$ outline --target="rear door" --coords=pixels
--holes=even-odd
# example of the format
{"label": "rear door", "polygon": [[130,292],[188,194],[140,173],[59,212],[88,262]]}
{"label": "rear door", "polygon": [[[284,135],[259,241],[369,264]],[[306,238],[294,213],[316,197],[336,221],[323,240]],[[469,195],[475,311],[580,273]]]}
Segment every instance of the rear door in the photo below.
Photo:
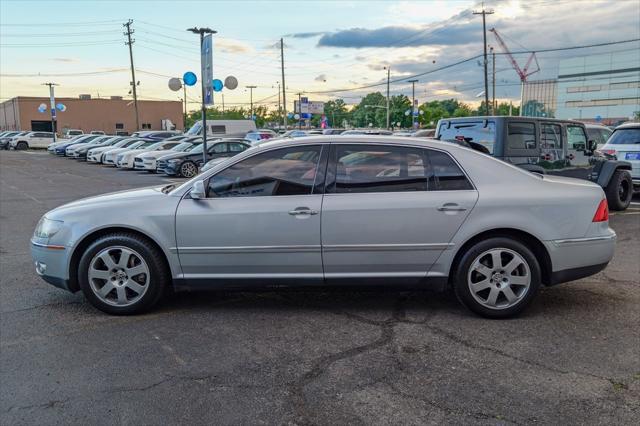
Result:
{"label": "rear door", "polygon": [[414,147],[378,144],[336,144],[332,145],[327,182],[327,188],[322,207],[322,253],[326,280],[376,277],[385,278],[422,279],[443,250],[447,249],[453,236],[475,204],[478,194],[455,161],[446,152]]}
{"label": "rear door", "polygon": [[588,137],[585,129],[582,125],[576,124],[566,124],[566,138],[567,142],[565,167],[561,170],[556,172],[552,170],[552,174],[558,174],[571,177],[583,179],[589,179],[594,167],[595,163],[591,162],[591,153],[589,150]]}

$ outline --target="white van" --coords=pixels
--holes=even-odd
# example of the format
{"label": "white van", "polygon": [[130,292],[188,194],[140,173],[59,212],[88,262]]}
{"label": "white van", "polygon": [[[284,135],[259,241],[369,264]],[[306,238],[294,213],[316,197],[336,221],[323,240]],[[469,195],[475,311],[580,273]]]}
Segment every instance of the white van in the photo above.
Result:
{"label": "white van", "polygon": [[[244,138],[247,133],[257,130],[254,120],[207,120],[207,137],[227,137]],[[202,121],[197,121],[186,133],[186,135],[202,135]]]}

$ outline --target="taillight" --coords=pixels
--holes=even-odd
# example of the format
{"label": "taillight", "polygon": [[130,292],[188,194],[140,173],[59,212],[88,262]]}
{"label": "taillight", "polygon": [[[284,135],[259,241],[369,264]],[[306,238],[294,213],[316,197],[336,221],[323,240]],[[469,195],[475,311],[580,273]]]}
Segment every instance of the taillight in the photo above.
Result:
{"label": "taillight", "polygon": [[608,221],[609,217],[608,205],[606,199],[603,199],[599,204],[596,211],[594,216],[592,222],[604,222]]}

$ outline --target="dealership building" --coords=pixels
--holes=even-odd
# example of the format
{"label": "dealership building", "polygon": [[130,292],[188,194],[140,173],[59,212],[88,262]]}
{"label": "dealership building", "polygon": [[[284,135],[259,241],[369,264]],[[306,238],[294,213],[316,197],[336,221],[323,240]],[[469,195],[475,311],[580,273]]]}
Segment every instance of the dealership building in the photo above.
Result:
{"label": "dealership building", "polygon": [[[80,129],[87,133],[94,130],[103,131],[107,134],[130,134],[137,131],[134,104],[132,100],[126,100],[121,97],[101,98],[93,98],[89,95],[81,95],[77,98],[56,98],[56,104],[60,106],[56,112],[58,133],[62,134],[68,129]],[[13,130],[51,131],[51,124],[50,99],[43,97],[24,97],[20,96],[8,100],[0,104],[0,131]],[[183,120],[182,103],[178,101],[161,101],[139,100],[138,105],[140,130],[159,130],[175,128],[183,131]]]}

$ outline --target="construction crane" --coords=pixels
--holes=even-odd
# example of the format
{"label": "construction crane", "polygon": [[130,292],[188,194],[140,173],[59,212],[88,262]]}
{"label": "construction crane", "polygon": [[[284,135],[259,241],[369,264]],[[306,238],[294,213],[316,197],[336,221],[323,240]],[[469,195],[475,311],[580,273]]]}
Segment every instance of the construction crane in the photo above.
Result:
{"label": "construction crane", "polygon": [[[521,83],[520,112],[521,116],[523,112],[523,107],[524,85],[530,75],[540,71],[539,63],[538,63],[535,52],[532,52],[525,65],[524,68],[520,68],[520,67],[508,48],[506,44],[495,28],[488,30],[493,33],[497,41],[500,45],[520,79]],[[536,70],[529,71],[529,69],[534,61],[536,66]]]}

